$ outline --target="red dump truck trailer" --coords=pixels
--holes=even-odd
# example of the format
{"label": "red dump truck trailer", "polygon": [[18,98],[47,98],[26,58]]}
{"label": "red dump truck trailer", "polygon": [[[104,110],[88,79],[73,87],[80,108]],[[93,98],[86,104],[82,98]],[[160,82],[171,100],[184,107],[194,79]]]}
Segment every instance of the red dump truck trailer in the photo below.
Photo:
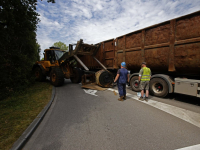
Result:
{"label": "red dump truck trailer", "polygon": [[[150,83],[150,90],[151,94],[160,97],[165,97],[169,93],[178,93],[200,97],[200,11],[190,14],[158,24],[136,31],[127,34],[119,37],[101,42],[100,48],[95,56],[100,62],[110,70],[115,72],[116,70],[120,68],[120,63],[124,61],[127,65],[127,69],[131,71],[130,80],[130,85],[134,91],[139,91],[138,77],[138,73],[141,67],[141,63],[145,61],[152,72],[152,77]],[[96,69],[100,68],[99,64],[95,60],[89,56],[82,56],[80,58],[89,69]]]}

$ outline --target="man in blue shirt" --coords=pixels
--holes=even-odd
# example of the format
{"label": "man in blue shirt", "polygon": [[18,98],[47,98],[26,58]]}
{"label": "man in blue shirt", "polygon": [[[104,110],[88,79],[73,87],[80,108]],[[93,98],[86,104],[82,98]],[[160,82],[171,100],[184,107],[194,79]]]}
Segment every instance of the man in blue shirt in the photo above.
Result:
{"label": "man in blue shirt", "polygon": [[114,82],[116,82],[117,80],[119,94],[120,98],[117,100],[122,101],[124,100],[122,99],[126,99],[126,86],[127,80],[129,83],[129,74],[128,70],[124,67],[126,67],[126,63],[124,62],[122,62],[121,65],[121,69],[119,69],[115,78]]}

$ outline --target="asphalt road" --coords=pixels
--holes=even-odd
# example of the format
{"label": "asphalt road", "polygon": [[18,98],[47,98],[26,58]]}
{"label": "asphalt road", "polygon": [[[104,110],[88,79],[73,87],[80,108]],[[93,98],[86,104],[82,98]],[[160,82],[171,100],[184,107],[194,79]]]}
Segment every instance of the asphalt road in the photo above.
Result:
{"label": "asphalt road", "polygon": [[[153,107],[147,104],[131,98],[129,98],[125,101],[121,102],[117,100],[118,96],[111,91],[107,90],[89,94],[82,89],[80,84],[73,84],[67,79],[64,86],[56,88],[56,94],[55,99],[50,109],[43,120],[25,146],[22,150],[172,150],[190,146],[200,144],[200,128],[172,115],[161,110]],[[164,99],[152,97],[151,99],[199,113],[200,107],[197,100],[196,104],[187,104],[185,98],[182,102],[178,97],[174,98],[170,97]],[[132,94],[137,94],[130,90],[126,90]]]}

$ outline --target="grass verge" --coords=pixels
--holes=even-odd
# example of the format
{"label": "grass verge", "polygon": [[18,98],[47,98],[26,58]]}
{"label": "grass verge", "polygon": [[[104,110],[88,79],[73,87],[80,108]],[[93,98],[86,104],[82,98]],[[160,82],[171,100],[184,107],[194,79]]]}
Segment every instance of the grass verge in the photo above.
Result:
{"label": "grass verge", "polygon": [[5,150],[9,150],[17,139],[18,139],[25,130],[41,111],[51,99],[52,91],[52,87],[50,83],[48,82],[36,82],[35,84],[28,88],[24,91],[20,93],[18,93],[13,96],[8,98],[1,101],[0,102],[0,149]]}

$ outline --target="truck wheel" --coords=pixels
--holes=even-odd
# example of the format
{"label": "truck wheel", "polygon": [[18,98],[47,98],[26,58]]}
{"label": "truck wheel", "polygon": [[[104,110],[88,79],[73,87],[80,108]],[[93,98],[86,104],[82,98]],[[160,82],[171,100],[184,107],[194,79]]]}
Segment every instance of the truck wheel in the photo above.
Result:
{"label": "truck wheel", "polygon": [[51,84],[55,86],[56,87],[63,85],[64,81],[64,75],[61,69],[57,67],[53,68],[50,74],[50,80]]}
{"label": "truck wheel", "polygon": [[133,76],[135,77],[132,77],[130,81],[130,85],[133,91],[139,92],[140,91],[139,86],[138,76]]}
{"label": "truck wheel", "polygon": [[168,93],[169,89],[168,91],[168,86],[166,82],[164,82],[166,81],[160,78],[153,78],[150,82],[150,93],[155,96],[161,97],[165,97]]}
{"label": "truck wheel", "polygon": [[73,68],[73,75],[74,76],[70,77],[71,82],[74,83],[80,83],[82,79],[83,71],[78,68]]}
{"label": "truck wheel", "polygon": [[36,81],[40,81],[41,82],[46,80],[46,77],[42,72],[41,68],[37,67],[34,69],[34,73],[36,80]]}

